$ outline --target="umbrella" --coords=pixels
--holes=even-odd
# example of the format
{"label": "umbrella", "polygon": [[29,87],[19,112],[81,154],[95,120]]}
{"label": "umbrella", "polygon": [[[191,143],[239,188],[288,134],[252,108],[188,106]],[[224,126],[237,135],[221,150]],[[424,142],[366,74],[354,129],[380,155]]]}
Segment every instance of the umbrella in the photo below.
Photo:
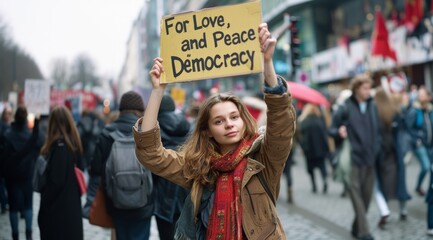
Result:
{"label": "umbrella", "polygon": [[293,98],[306,102],[312,103],[324,106],[325,107],[329,107],[330,105],[329,101],[326,98],[323,94],[316,90],[305,85],[304,84],[290,81],[287,81],[288,84]]}

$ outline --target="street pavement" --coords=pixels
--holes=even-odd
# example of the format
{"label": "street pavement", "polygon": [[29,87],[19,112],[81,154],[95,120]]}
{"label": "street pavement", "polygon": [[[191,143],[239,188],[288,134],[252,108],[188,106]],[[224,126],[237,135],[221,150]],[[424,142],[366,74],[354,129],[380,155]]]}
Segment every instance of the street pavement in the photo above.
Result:
{"label": "street pavement", "polygon": [[[295,157],[295,164],[292,168],[294,204],[287,204],[287,188],[285,176],[281,180],[280,195],[277,204],[277,210],[285,231],[287,239],[302,240],[328,240],[351,239],[350,230],[354,215],[352,206],[349,197],[341,197],[342,185],[328,177],[328,194],[322,194],[322,181],[317,169],[316,178],[318,187],[318,193],[312,193],[309,176],[306,171],[305,161],[298,147]],[[407,239],[414,240],[433,239],[426,235],[426,205],[423,198],[416,195],[413,190],[419,169],[418,163],[415,158],[407,166],[407,185],[412,198],[408,203],[409,214],[406,221],[399,221],[398,202],[394,200],[390,202],[392,213],[384,230],[378,229],[377,224],[380,218],[378,209],[374,200],[372,200],[368,214],[368,219],[372,233],[376,239],[381,240]],[[84,234],[84,240],[110,240],[110,230],[91,225],[87,220],[83,218]],[[10,240],[11,236],[8,214],[1,214],[0,219],[0,240]],[[40,201],[39,193],[34,193],[33,240],[40,240],[37,222],[37,215]],[[153,218],[151,230],[151,240],[159,239],[156,224]],[[19,223],[21,240],[25,238],[24,220],[21,219]],[[424,181],[424,189],[427,189],[429,175]],[[82,202],[84,203],[84,196]]]}

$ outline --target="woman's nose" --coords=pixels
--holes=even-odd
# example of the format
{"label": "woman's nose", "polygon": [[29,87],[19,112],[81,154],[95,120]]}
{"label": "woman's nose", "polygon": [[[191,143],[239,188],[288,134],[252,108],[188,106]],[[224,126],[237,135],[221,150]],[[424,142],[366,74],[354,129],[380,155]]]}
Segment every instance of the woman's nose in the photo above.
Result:
{"label": "woman's nose", "polygon": [[232,128],[233,126],[233,124],[231,120],[227,120],[226,123],[226,128]]}

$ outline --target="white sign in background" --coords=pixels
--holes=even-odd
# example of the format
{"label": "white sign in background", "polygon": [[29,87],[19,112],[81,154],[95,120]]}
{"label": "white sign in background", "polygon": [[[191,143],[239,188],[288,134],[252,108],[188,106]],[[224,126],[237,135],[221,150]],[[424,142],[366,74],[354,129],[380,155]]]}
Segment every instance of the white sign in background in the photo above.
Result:
{"label": "white sign in background", "polygon": [[47,81],[31,79],[27,79],[25,82],[24,98],[24,102],[28,112],[31,113],[43,115],[48,115],[50,107],[50,86]]}

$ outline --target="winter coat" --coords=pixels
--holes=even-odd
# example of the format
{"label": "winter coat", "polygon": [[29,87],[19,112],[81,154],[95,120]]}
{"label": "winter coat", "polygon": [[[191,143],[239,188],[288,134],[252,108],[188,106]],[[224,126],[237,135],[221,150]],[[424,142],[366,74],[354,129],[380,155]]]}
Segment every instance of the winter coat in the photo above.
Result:
{"label": "winter coat", "polygon": [[[155,207],[154,214],[160,218],[164,219],[166,221],[173,223],[177,215],[178,218],[183,207],[184,201],[189,191],[159,176],[153,174]],[[160,128],[161,139],[162,143],[165,148],[175,150],[184,143],[190,131],[190,124],[186,118],[182,114],[177,114],[173,111],[160,111],[158,115],[158,120]]]}
{"label": "winter coat", "polygon": [[32,179],[33,173],[34,163],[39,154],[40,149],[42,145],[43,140],[39,133],[39,120],[35,120],[34,130],[30,130],[26,124],[22,125],[18,125],[14,123],[8,128],[4,134],[3,142],[4,152],[2,152],[2,167],[2,171],[7,182],[20,182],[29,181]]}
{"label": "winter coat", "polygon": [[381,149],[381,136],[378,113],[374,100],[370,97],[366,102],[367,104],[366,113],[361,113],[358,101],[356,100],[354,96],[349,97],[342,106],[341,105],[333,115],[332,124],[328,132],[337,142],[342,142],[338,131],[341,125],[346,125],[347,132],[351,147],[351,163],[359,167],[364,166],[374,167],[376,160],[379,156]]}
{"label": "winter coat", "polygon": [[[284,166],[292,145],[292,140],[295,130],[296,113],[291,103],[291,96],[287,94],[280,95],[265,94],[265,101],[268,107],[266,132],[256,139],[247,154],[248,158],[240,195],[243,205],[242,220],[243,232],[248,239],[286,239],[285,234],[272,199],[276,199],[279,193],[280,181]],[[188,182],[184,176],[182,170],[183,159],[178,152],[163,148],[160,135],[159,124],[153,129],[146,132],[139,131],[141,118],[134,127],[134,134],[136,145],[136,154],[140,162],[154,173],[188,189],[192,188],[192,182]],[[190,206],[192,201],[201,203],[200,208],[205,204],[214,202],[202,187],[196,199],[187,198],[185,204]],[[263,177],[267,187],[262,184],[259,174]]]}
{"label": "winter coat", "polygon": [[[406,125],[411,137],[413,147],[417,146],[417,142],[421,143],[427,147],[433,147],[433,105],[428,103],[427,109],[423,111],[419,102],[415,102],[412,106],[408,111],[405,118]],[[430,122],[430,126],[427,126],[427,122],[425,118],[428,118]]]}
{"label": "winter coat", "polygon": [[101,132],[104,126],[103,121],[97,117],[95,113],[89,113],[88,115],[82,116],[80,120],[77,124],[77,128],[79,132],[83,148],[83,157],[85,168],[88,168],[90,164],[92,156],[94,152],[95,147],[97,138]]}
{"label": "winter coat", "polygon": [[300,136],[301,140],[300,143],[307,160],[308,168],[309,169],[314,166],[315,163],[310,161],[320,159],[323,161],[327,157],[329,153],[329,149],[327,135],[327,129],[323,118],[319,116],[310,115],[300,122]]}
{"label": "winter coat", "polygon": [[[103,188],[105,189],[106,184],[105,179],[105,171],[106,163],[108,159],[114,140],[109,134],[113,131],[118,130],[125,135],[132,135],[132,127],[136,121],[137,121],[138,117],[132,113],[127,112],[125,113],[121,113],[118,119],[111,124],[106,126],[98,138],[95,149],[91,166],[90,173],[93,177],[100,177]],[[148,218],[152,216],[154,207],[153,204],[150,204],[138,209],[119,209],[114,207],[112,202],[105,191],[106,197],[106,205],[108,213],[114,218],[131,220],[138,219]]]}
{"label": "winter coat", "polygon": [[80,158],[79,154],[72,152],[63,139],[59,139],[52,144],[48,160],[47,169],[47,181],[46,186],[42,189],[38,221],[41,238],[43,240],[50,240],[63,239],[78,240],[83,239],[83,226],[81,210],[81,195],[74,171],[74,165],[78,162]]}

